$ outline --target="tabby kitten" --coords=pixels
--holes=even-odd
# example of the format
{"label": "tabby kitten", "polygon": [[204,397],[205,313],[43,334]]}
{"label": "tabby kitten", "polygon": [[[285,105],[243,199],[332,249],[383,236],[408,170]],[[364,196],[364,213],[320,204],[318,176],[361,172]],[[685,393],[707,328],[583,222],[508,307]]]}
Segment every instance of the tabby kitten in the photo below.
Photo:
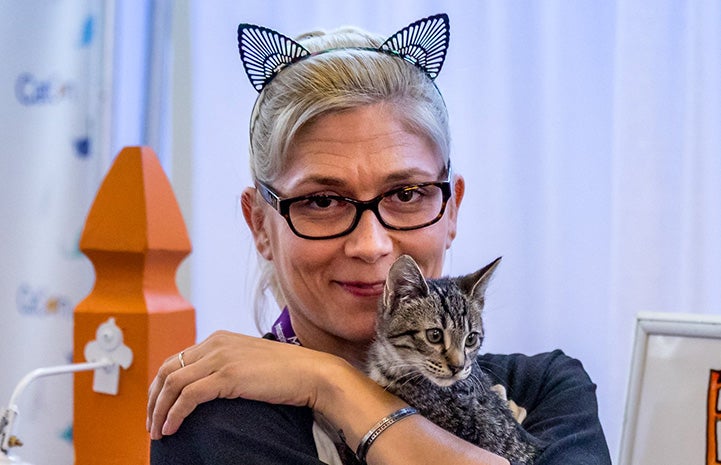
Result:
{"label": "tabby kitten", "polygon": [[368,370],[369,376],[389,391],[399,396],[434,423],[466,440],[515,462],[531,463],[538,450],[538,442],[519,425],[504,400],[492,388],[490,379],[481,369],[476,360],[484,335],[481,315],[484,303],[484,295],[492,273],[500,262],[500,258],[474,273],[457,278],[425,279],[415,261],[409,256],[403,255],[391,266],[379,310],[376,329],[376,338],[369,351]]}

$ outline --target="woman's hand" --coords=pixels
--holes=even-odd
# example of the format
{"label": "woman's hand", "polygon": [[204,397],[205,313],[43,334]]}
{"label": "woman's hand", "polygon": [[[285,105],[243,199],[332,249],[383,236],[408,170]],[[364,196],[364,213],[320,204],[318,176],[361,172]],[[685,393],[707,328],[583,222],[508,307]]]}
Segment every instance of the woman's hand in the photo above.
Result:
{"label": "woman's hand", "polygon": [[337,357],[297,346],[224,331],[213,334],[204,341],[183,351],[184,368],[177,355],[168,358],[162,365],[149,390],[147,427],[152,439],[175,433],[184,419],[193,411],[198,404],[218,398],[243,398],[279,404],[314,407],[318,396],[318,384],[321,372],[335,365]]}

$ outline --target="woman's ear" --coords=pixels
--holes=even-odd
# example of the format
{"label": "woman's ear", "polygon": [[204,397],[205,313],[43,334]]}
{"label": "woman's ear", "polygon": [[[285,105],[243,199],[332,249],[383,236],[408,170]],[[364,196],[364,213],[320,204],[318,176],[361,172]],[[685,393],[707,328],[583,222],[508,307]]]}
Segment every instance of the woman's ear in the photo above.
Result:
{"label": "woman's ear", "polygon": [[446,244],[446,249],[450,248],[451,245],[457,234],[457,224],[458,214],[465,190],[465,183],[464,178],[460,175],[456,174],[454,176],[452,189],[454,190],[447,206],[449,218],[449,223]]}
{"label": "woman's ear", "polygon": [[272,250],[270,244],[270,240],[265,219],[266,210],[257,200],[257,193],[255,188],[251,187],[247,187],[241,195],[241,205],[244,218],[253,236],[255,245],[258,252],[267,260],[272,260]]}

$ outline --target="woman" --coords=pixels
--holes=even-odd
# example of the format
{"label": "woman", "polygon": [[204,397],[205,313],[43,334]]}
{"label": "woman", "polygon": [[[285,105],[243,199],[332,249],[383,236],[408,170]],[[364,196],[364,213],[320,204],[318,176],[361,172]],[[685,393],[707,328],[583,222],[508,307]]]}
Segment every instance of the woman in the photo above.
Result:
{"label": "woman", "polygon": [[[271,289],[283,312],[265,339],[221,332],[165,361],[150,389],[148,428],[153,439],[153,463],[370,463],[379,464],[440,463],[507,464],[507,460],[451,435],[419,415],[409,415],[404,402],[380,388],[362,373],[367,348],[373,337],[377,303],[389,267],[400,254],[412,255],[429,278],[441,275],[444,255],[456,236],[456,219],[465,188],[462,176],[451,173],[448,119],[443,99],[433,81],[442,66],[448,41],[448,17],[439,15],[416,22],[386,41],[353,28],[305,36],[296,42],[268,29],[247,25],[239,26],[240,54],[251,82],[260,93],[251,118],[251,170],[256,183],[242,192],[242,210],[265,266],[260,290]],[[595,389],[579,362],[556,352],[532,357],[483,355],[483,365],[527,414],[523,425],[547,445],[536,463],[610,464],[607,446],[597,417]],[[409,214],[408,202],[417,202]]]}

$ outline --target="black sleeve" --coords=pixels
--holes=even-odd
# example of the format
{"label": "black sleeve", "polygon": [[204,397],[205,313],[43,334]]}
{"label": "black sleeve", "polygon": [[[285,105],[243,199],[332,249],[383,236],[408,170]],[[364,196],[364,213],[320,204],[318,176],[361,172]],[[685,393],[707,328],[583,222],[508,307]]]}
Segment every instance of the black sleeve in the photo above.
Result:
{"label": "black sleeve", "polygon": [[306,465],[319,465],[312,430],[313,417],[310,409],[268,404],[240,399],[217,399],[200,405],[185,419],[177,433],[151,442],[151,465],[218,465],[233,464],[284,465],[289,464]]}
{"label": "black sleeve", "polygon": [[610,465],[611,461],[606,439],[599,420],[595,386],[578,360],[568,357],[559,350],[530,357],[522,355],[483,355],[480,361],[482,366],[491,376],[494,382],[503,384],[507,388],[508,397],[527,410],[527,416],[523,423],[524,428],[543,443],[544,449],[533,465]]}

